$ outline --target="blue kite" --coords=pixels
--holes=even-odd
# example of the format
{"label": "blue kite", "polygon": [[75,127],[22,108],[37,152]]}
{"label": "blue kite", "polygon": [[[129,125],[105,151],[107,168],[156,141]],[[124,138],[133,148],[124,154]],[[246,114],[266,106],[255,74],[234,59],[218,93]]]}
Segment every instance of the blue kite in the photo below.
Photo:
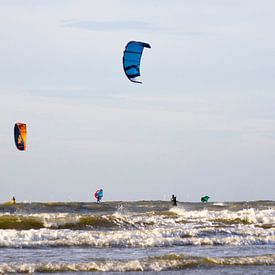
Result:
{"label": "blue kite", "polygon": [[147,48],[151,48],[151,46],[147,43],[134,41],[130,41],[126,46],[124,51],[123,60],[123,68],[126,75],[130,81],[137,83],[142,83],[141,80],[140,75],[141,77],[140,70],[140,63],[144,47]]}

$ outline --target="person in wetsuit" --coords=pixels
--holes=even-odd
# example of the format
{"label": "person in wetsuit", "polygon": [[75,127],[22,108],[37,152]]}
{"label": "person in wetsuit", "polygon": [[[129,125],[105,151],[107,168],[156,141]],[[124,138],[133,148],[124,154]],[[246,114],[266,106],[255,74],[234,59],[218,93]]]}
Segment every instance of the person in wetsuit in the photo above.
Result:
{"label": "person in wetsuit", "polygon": [[99,189],[94,193],[94,197],[97,199],[97,203],[99,203],[103,197],[103,189]]}
{"label": "person in wetsuit", "polygon": [[177,203],[176,196],[173,194],[171,199],[172,203],[173,206],[177,206]]}

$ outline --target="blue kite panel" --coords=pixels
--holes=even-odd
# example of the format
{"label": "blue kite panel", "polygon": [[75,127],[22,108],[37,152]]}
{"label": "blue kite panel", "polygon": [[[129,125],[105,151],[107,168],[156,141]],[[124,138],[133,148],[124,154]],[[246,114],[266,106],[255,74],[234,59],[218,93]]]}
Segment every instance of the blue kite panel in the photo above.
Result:
{"label": "blue kite panel", "polygon": [[142,83],[140,79],[140,63],[143,50],[144,47],[148,48],[152,48],[151,47],[148,43],[134,41],[130,41],[126,46],[123,57],[123,65],[124,71],[126,75],[130,81],[138,83]]}

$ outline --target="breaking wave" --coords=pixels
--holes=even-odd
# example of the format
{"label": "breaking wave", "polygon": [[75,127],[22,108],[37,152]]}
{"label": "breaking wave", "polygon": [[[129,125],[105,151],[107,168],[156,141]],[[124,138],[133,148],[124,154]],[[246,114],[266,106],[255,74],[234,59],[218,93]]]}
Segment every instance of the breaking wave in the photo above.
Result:
{"label": "breaking wave", "polygon": [[195,245],[254,245],[275,244],[275,210],[274,205],[270,203],[266,208],[243,208],[244,204],[220,205],[206,205],[198,204],[175,207],[162,206],[160,202],[142,202],[137,205],[131,205],[132,209],[125,207],[116,207],[111,204],[105,206],[91,205],[98,210],[88,211],[90,206],[79,204],[65,205],[61,204],[39,206],[41,211],[46,208],[54,207],[55,211],[68,210],[70,206],[76,209],[69,212],[29,213],[23,207],[34,207],[28,205],[19,206],[20,211],[0,213],[0,247],[41,247],[78,246],[101,247],[162,247]]}
{"label": "breaking wave", "polygon": [[20,230],[0,230],[0,247],[43,247],[50,246],[54,247],[63,246],[79,246],[102,247],[164,247],[175,246],[198,245],[253,245],[266,244],[275,245],[275,237],[274,230],[268,229],[256,228],[252,226],[240,226],[228,229],[211,227],[199,227],[195,228],[178,226],[180,227],[167,228],[165,227],[147,229],[119,230],[111,230],[105,231],[99,230],[87,231],[79,230],[61,229],[57,230],[51,229],[42,229]]}
{"label": "breaking wave", "polygon": [[[150,213],[146,216],[132,215],[122,215],[118,213],[110,215],[73,215],[68,213],[64,213],[50,214],[46,213],[44,214],[18,215],[12,215],[8,214],[4,215],[0,215],[0,229],[11,229],[20,230],[39,229],[43,228],[60,229],[83,230],[88,230],[101,228],[102,229],[108,229],[121,227],[126,228],[135,228],[155,225],[157,223],[161,223],[161,218],[150,217]],[[167,212],[167,215],[173,216],[175,214]]]}
{"label": "breaking wave", "polygon": [[113,213],[104,215],[97,214],[93,215],[84,214],[60,213],[19,214],[9,214],[11,213],[0,214],[0,229],[8,229],[23,230],[49,228],[54,229],[88,230],[99,229],[105,230],[118,228],[133,229],[138,228],[173,227],[178,225],[191,224],[198,224],[206,226],[222,226],[227,227],[235,225],[251,225],[266,229],[275,229],[275,209],[268,209],[260,210],[251,208],[237,211],[225,210],[221,210],[217,211],[205,209],[199,210],[186,210],[183,208],[175,207],[165,211],[154,211],[139,213],[129,213],[121,211],[117,211]]}
{"label": "breaking wave", "polygon": [[168,254],[163,256],[151,257],[143,259],[123,261],[124,260],[97,260],[89,262],[68,263],[64,262],[26,263],[18,263],[0,264],[0,273],[19,273],[52,272],[114,272],[147,271],[156,271],[183,270],[187,268],[199,267],[232,266],[275,265],[275,255],[248,256],[246,257],[226,257],[222,258],[204,257],[199,257],[184,255],[172,254]]}
{"label": "breaking wave", "polygon": [[264,227],[275,227],[275,209],[267,209],[261,210],[252,208],[248,209],[244,209],[237,211],[226,210],[216,211],[205,209],[198,211],[188,211],[182,208],[175,207],[169,211],[176,213],[179,217],[189,221],[190,222],[194,222],[199,221],[203,223],[218,223],[226,225],[243,224],[252,224]]}

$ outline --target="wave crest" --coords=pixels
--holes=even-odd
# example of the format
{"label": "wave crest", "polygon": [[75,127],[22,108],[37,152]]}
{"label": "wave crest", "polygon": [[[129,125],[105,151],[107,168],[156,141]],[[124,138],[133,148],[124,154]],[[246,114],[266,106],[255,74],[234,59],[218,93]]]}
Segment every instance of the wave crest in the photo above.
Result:
{"label": "wave crest", "polygon": [[248,256],[246,257],[226,257],[222,258],[206,257],[198,257],[185,255],[171,254],[166,255],[146,258],[145,259],[124,261],[120,260],[98,260],[85,263],[54,263],[50,262],[44,263],[22,263],[0,264],[0,273],[18,273],[55,272],[118,272],[151,271],[183,270],[189,268],[200,266],[205,266],[209,267],[214,266],[232,266],[271,265],[275,265],[275,255]]}

